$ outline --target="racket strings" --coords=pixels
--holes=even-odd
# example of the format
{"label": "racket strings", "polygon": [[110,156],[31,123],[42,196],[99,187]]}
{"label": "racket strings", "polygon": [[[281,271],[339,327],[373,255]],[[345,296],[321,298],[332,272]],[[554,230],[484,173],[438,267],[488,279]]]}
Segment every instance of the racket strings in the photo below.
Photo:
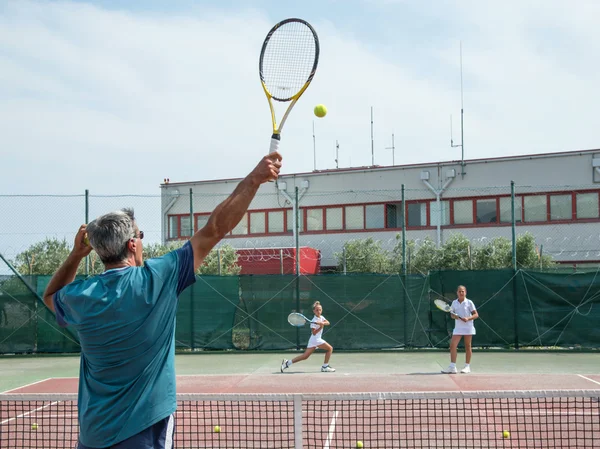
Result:
{"label": "racket strings", "polygon": [[317,47],[316,38],[311,29],[303,23],[291,22],[283,25],[274,32],[267,43],[261,61],[261,74],[266,87],[273,98],[279,101],[288,101],[301,90],[304,85],[310,80],[317,57]]}

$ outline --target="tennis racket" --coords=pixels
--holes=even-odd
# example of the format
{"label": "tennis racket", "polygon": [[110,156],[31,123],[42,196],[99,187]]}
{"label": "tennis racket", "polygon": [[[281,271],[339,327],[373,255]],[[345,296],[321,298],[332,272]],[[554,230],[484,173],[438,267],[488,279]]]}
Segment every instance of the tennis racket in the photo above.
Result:
{"label": "tennis racket", "polygon": [[[314,76],[318,63],[320,50],[318,37],[312,26],[306,21],[295,18],[291,18],[282,21],[275,25],[268,33],[262,46],[259,62],[259,73],[262,86],[269,103],[273,128],[270,147],[270,153],[278,150],[281,131],[290,112],[300,97],[308,87]],[[277,124],[273,100],[284,103],[289,103],[288,107],[279,124]]]}
{"label": "tennis racket", "polygon": [[299,313],[290,313],[288,316],[288,321],[292,326],[301,327],[305,325],[305,323],[313,321],[303,315]]}
{"label": "tennis racket", "polygon": [[452,313],[451,306],[447,303],[444,301],[440,299],[435,299],[434,301],[434,305],[439,309],[445,312]]}

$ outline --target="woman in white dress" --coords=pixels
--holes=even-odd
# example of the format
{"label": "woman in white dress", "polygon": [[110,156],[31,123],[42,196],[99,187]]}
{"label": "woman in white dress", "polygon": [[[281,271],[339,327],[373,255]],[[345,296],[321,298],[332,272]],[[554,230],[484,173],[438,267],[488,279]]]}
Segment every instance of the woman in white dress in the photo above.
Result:
{"label": "woman in white dress", "polygon": [[315,315],[311,321],[311,336],[308,343],[306,351],[302,355],[298,356],[291,360],[284,359],[281,365],[281,372],[288,368],[293,364],[308,359],[317,348],[322,349],[326,351],[324,362],[321,368],[321,372],[335,372],[335,369],[329,365],[329,360],[333,351],[333,347],[322,338],[323,327],[331,324],[328,322],[322,314],[322,307],[319,301],[316,301],[313,305],[313,311]]}
{"label": "woman in white dress", "polygon": [[466,374],[471,372],[470,365],[472,350],[472,337],[476,333],[473,321],[479,317],[474,303],[466,297],[467,291],[465,286],[460,285],[457,289],[457,299],[454,300],[451,306],[451,317],[455,319],[455,326],[450,346],[451,362],[449,367],[441,372],[447,374],[456,374],[457,349],[461,338],[464,338],[466,361],[465,366],[460,372]]}

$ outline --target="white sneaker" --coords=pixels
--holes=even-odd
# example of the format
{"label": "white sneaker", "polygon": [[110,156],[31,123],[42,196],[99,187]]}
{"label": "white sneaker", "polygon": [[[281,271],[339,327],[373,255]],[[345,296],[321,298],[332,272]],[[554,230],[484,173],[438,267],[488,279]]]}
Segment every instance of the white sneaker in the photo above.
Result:
{"label": "white sneaker", "polygon": [[465,366],[461,371],[461,373],[466,374],[470,373],[471,371],[470,366]]}
{"label": "white sneaker", "polygon": [[441,371],[442,373],[447,374],[455,374],[458,372],[456,366],[454,365],[450,365],[449,367],[444,370]]}
{"label": "white sneaker", "polygon": [[281,364],[281,369],[280,367],[282,374],[284,371],[284,370],[288,368],[287,362],[289,361],[287,359],[283,359],[282,363]]}
{"label": "white sneaker", "polygon": [[330,366],[328,365],[326,366],[322,366],[321,368],[321,372],[335,372],[336,370]]}

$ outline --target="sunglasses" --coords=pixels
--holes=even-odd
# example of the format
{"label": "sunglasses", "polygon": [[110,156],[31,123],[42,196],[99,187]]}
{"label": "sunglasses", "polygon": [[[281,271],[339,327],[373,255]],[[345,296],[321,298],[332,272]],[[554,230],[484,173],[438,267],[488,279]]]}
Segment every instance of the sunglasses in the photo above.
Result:
{"label": "sunglasses", "polygon": [[133,237],[134,238],[139,238],[140,240],[144,238],[144,233],[143,231],[139,231],[139,234],[138,235]]}

